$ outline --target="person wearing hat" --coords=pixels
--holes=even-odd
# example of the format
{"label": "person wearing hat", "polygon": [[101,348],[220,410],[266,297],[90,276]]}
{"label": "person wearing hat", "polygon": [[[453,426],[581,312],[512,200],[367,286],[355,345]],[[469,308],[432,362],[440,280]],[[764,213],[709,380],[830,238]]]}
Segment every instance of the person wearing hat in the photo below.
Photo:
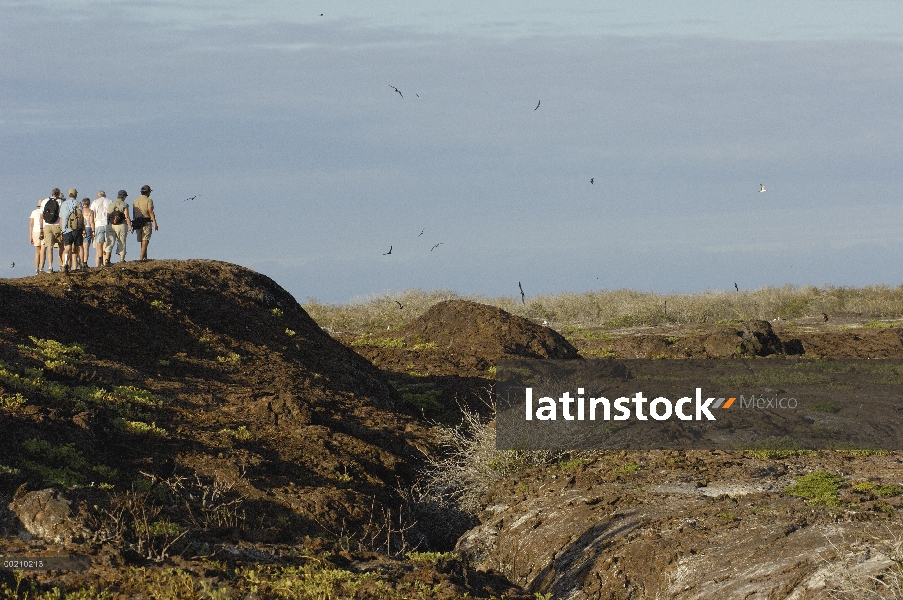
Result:
{"label": "person wearing hat", "polygon": [[134,201],[133,206],[133,216],[134,228],[137,235],[137,239],[141,244],[139,261],[147,261],[147,248],[153,231],[158,230],[158,227],[150,194],[152,190],[149,185],[144,185],[141,189],[141,196]]}
{"label": "person wearing hat", "polygon": [[43,270],[45,262],[45,255],[43,251],[41,220],[41,213],[42,201],[38,200],[36,208],[31,213],[29,227],[29,236],[30,242],[35,248],[34,260],[35,268],[35,276]]}
{"label": "person wearing hat", "polygon": [[129,208],[125,201],[128,195],[125,190],[120,190],[117,195],[117,199],[110,204],[108,214],[108,222],[112,231],[112,236],[109,236],[105,247],[105,265],[109,266],[111,262],[112,251],[115,243],[121,262],[125,262],[127,233],[132,233],[131,220],[129,216]]}
{"label": "person wearing hat", "polygon": [[[48,267],[47,272],[53,273],[53,249],[57,247],[60,269],[62,269],[62,240],[61,221],[59,209],[62,198],[60,188],[54,188],[48,198],[42,200],[40,208],[41,208],[40,224],[42,232],[41,235],[43,248],[46,250],[46,263]],[[54,212],[56,218],[51,221],[45,218],[47,212]],[[45,210],[48,204],[53,199],[55,211]]]}
{"label": "person wearing hat", "polygon": [[68,273],[76,267],[78,263],[76,256],[77,254],[75,241],[77,236],[79,242],[77,246],[80,250],[82,231],[74,228],[70,222],[69,218],[71,213],[81,212],[81,208],[77,199],[77,190],[69,189],[68,198],[61,203],[59,214],[61,224],[63,257],[61,261],[62,271]]}

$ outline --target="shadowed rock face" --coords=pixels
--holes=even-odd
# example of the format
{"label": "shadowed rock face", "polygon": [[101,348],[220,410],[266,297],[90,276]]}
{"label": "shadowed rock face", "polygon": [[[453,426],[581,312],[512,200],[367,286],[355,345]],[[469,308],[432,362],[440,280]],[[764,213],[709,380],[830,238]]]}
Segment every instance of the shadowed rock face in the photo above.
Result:
{"label": "shadowed rock face", "polygon": [[556,331],[539,325],[495,307],[464,300],[452,300],[438,303],[417,319],[400,330],[410,345],[417,341],[436,344],[439,348],[454,353],[467,354],[491,363],[501,358],[574,359],[579,358],[577,349]]}
{"label": "shadowed rock face", "polygon": [[[0,397],[9,394],[8,385],[23,385],[25,403],[0,413],[0,452],[19,458],[2,463],[19,470],[19,477],[0,480],[0,494],[10,495],[23,479],[31,490],[42,490],[50,480],[23,461],[38,461],[47,473],[64,469],[80,486],[65,493],[74,508],[107,502],[106,494],[94,499],[89,482],[100,476],[91,467],[103,464],[110,475],[97,480],[124,491],[145,472],[163,481],[177,471],[182,476],[227,482],[239,489],[254,512],[271,521],[283,518],[265,534],[275,539],[364,526],[380,515],[383,506],[398,506],[394,486],[413,477],[427,430],[394,410],[399,395],[376,367],[326,334],[285,289],[259,273],[220,261],[156,261],[123,263],[107,268],[0,281],[0,367],[6,370],[5,380],[0,380]],[[67,524],[68,504],[47,489],[16,499],[12,508],[28,531],[42,539],[67,541],[75,535]],[[117,389],[140,389],[159,396],[159,403],[126,410],[112,401],[75,400],[79,386],[114,397]],[[85,459],[74,466],[60,459],[24,451],[23,444],[33,437],[51,447],[65,447]],[[42,340],[80,348],[77,356],[49,367],[37,344]],[[139,421],[164,433],[150,436],[130,430],[123,423]],[[40,385],[33,388],[21,383],[28,368],[41,371]],[[43,392],[49,381],[62,387],[56,396]],[[265,528],[247,528],[241,535],[252,538]]]}

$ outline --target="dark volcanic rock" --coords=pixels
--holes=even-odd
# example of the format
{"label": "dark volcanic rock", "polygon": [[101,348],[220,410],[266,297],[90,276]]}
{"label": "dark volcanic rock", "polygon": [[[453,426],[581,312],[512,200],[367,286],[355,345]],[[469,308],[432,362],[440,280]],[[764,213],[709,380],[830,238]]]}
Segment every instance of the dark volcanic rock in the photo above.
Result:
{"label": "dark volcanic rock", "polygon": [[770,322],[762,320],[754,320],[748,322],[739,329],[731,328],[724,328],[709,335],[703,342],[706,353],[713,358],[723,358],[757,356],[765,356],[784,352],[783,344],[773,331]]}
{"label": "dark volcanic rock", "polygon": [[503,358],[570,359],[580,358],[577,349],[561,335],[550,328],[544,327],[495,307],[464,300],[453,300],[437,303],[421,316],[400,330],[409,345],[420,343],[431,343],[448,352],[464,354],[491,362]]}
{"label": "dark volcanic rock", "polygon": [[39,491],[25,492],[23,485],[17,492],[9,506],[10,510],[18,517],[25,530],[36,537],[55,544],[69,544],[84,535],[84,528],[71,516],[70,502],[56,490],[48,488]]}

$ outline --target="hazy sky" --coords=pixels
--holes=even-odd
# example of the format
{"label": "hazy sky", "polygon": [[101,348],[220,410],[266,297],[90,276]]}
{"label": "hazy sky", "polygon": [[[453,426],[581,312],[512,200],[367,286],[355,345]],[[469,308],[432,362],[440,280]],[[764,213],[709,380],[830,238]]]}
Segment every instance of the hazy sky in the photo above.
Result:
{"label": "hazy sky", "polygon": [[[437,8],[422,2],[325,2],[4,0],[0,4],[0,180],[8,218],[0,220],[0,253],[7,276],[27,276],[33,269],[26,234],[30,210],[52,187],[78,188],[81,197],[126,189],[134,200],[143,184],[151,185],[161,228],[151,241],[151,258],[212,258],[241,264],[271,276],[297,298],[336,302],[388,291],[444,288],[463,293],[516,295],[519,280],[528,294],[623,288],[671,293],[795,284],[898,285],[903,271],[903,0],[815,0],[760,2],[454,2]],[[128,257],[137,259],[139,246],[132,235]]]}

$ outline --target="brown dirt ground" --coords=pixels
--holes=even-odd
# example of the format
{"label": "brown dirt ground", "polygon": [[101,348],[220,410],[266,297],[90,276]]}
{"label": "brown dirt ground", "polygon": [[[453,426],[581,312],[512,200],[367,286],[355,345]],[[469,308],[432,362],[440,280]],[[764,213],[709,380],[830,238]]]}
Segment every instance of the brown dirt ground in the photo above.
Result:
{"label": "brown dirt ground", "polygon": [[[214,548],[229,565],[254,564],[260,552],[289,564],[301,554],[329,549],[337,567],[396,571],[397,578],[431,582],[448,597],[561,592],[576,579],[555,576],[555,561],[605,515],[612,522],[635,523],[601,546],[582,572],[600,573],[579,580],[584,597],[649,597],[669,591],[661,575],[732,530],[749,533],[846,521],[899,525],[900,497],[881,499],[845,491],[859,506],[851,515],[830,507],[811,507],[780,492],[788,481],[808,471],[824,470],[883,484],[903,484],[899,455],[863,456],[828,454],[761,459],[738,453],[698,452],[615,454],[582,460],[570,472],[554,466],[504,481],[485,501],[502,508],[481,515],[482,525],[496,532],[481,552],[465,551],[469,564],[421,569],[385,556],[402,544],[398,529],[410,524],[401,490],[414,481],[425,457],[437,452],[432,422],[456,422],[460,405],[486,409],[494,362],[505,356],[550,357],[582,356],[703,358],[726,352],[741,355],[770,352],[762,325],[711,326],[697,325],[582,331],[568,337],[498,310],[458,301],[441,305],[387,337],[405,340],[399,348],[361,338],[362,331],[331,339],[278,284],[250,270],[220,262],[195,260],[128,263],[100,270],[0,281],[0,357],[13,375],[114,392],[121,385],[145,389],[164,399],[160,406],[112,405],[34,391],[23,405],[0,408],[1,495],[3,508],[22,484],[33,491],[47,486],[48,468],[65,468],[64,459],[30,455],[28,439],[75,449],[86,461],[71,468],[75,484],[64,491],[75,507],[110,509],[113,495],[99,484],[130,491],[142,479],[163,490],[164,481],[218,482],[243,500],[244,513],[216,527],[192,527],[177,505],[165,505],[162,514],[192,530],[163,563],[198,569],[192,558],[201,546]],[[768,356],[903,357],[903,330],[897,327],[869,328],[856,316],[833,315],[827,323],[820,316],[770,323],[782,351]],[[86,574],[30,574],[41,585],[103,583],[113,589],[123,569],[135,564],[158,569],[157,563],[111,544],[83,543],[73,549],[92,556],[96,567]],[[584,498],[569,527],[532,527],[532,538],[513,524],[524,515],[554,504],[576,490]],[[3,552],[53,552],[53,544],[20,538],[18,522],[7,511],[0,520]],[[82,345],[85,352],[69,365],[48,368],[32,338]],[[739,501],[728,492],[710,497],[695,490],[729,483],[750,487]],[[432,534],[428,525],[415,523],[404,534],[427,549]],[[166,435],[147,434],[123,426],[123,419],[152,423]],[[337,551],[352,536],[360,542],[357,554]],[[0,380],[0,397],[9,398],[17,390]],[[0,571],[0,583],[12,584],[11,574]],[[687,532],[665,540],[663,530]],[[665,498],[677,503],[668,511],[661,507]],[[707,589],[697,580],[688,589]],[[636,463],[637,470],[616,470]]]}
{"label": "brown dirt ground", "polygon": [[[505,478],[486,498],[480,525],[460,537],[457,550],[472,566],[496,570],[528,591],[565,598],[822,598],[848,585],[861,594],[870,566],[888,567],[886,544],[903,540],[903,497],[898,493],[883,498],[857,489],[903,486],[903,452],[862,455],[828,451],[798,455],[713,451],[660,451],[565,454],[555,465]],[[819,358],[903,358],[903,330],[899,321],[877,321],[852,315],[816,316],[796,319],[716,325],[693,324],[572,331],[567,339],[584,357],[639,358],[737,358],[759,356],[774,361]],[[375,364],[398,377],[415,371],[419,380],[460,397],[480,389],[481,369],[500,357],[499,342],[469,343],[470,362],[452,359],[439,349],[413,351],[411,337],[405,337],[406,347],[351,346]],[[809,505],[804,499],[787,495],[784,490],[799,478],[818,471],[843,476],[836,505]],[[473,328],[462,313],[460,322],[444,323],[445,330]],[[839,581],[831,577],[850,572],[860,573],[855,581]],[[462,403],[479,407],[472,396]]]}

